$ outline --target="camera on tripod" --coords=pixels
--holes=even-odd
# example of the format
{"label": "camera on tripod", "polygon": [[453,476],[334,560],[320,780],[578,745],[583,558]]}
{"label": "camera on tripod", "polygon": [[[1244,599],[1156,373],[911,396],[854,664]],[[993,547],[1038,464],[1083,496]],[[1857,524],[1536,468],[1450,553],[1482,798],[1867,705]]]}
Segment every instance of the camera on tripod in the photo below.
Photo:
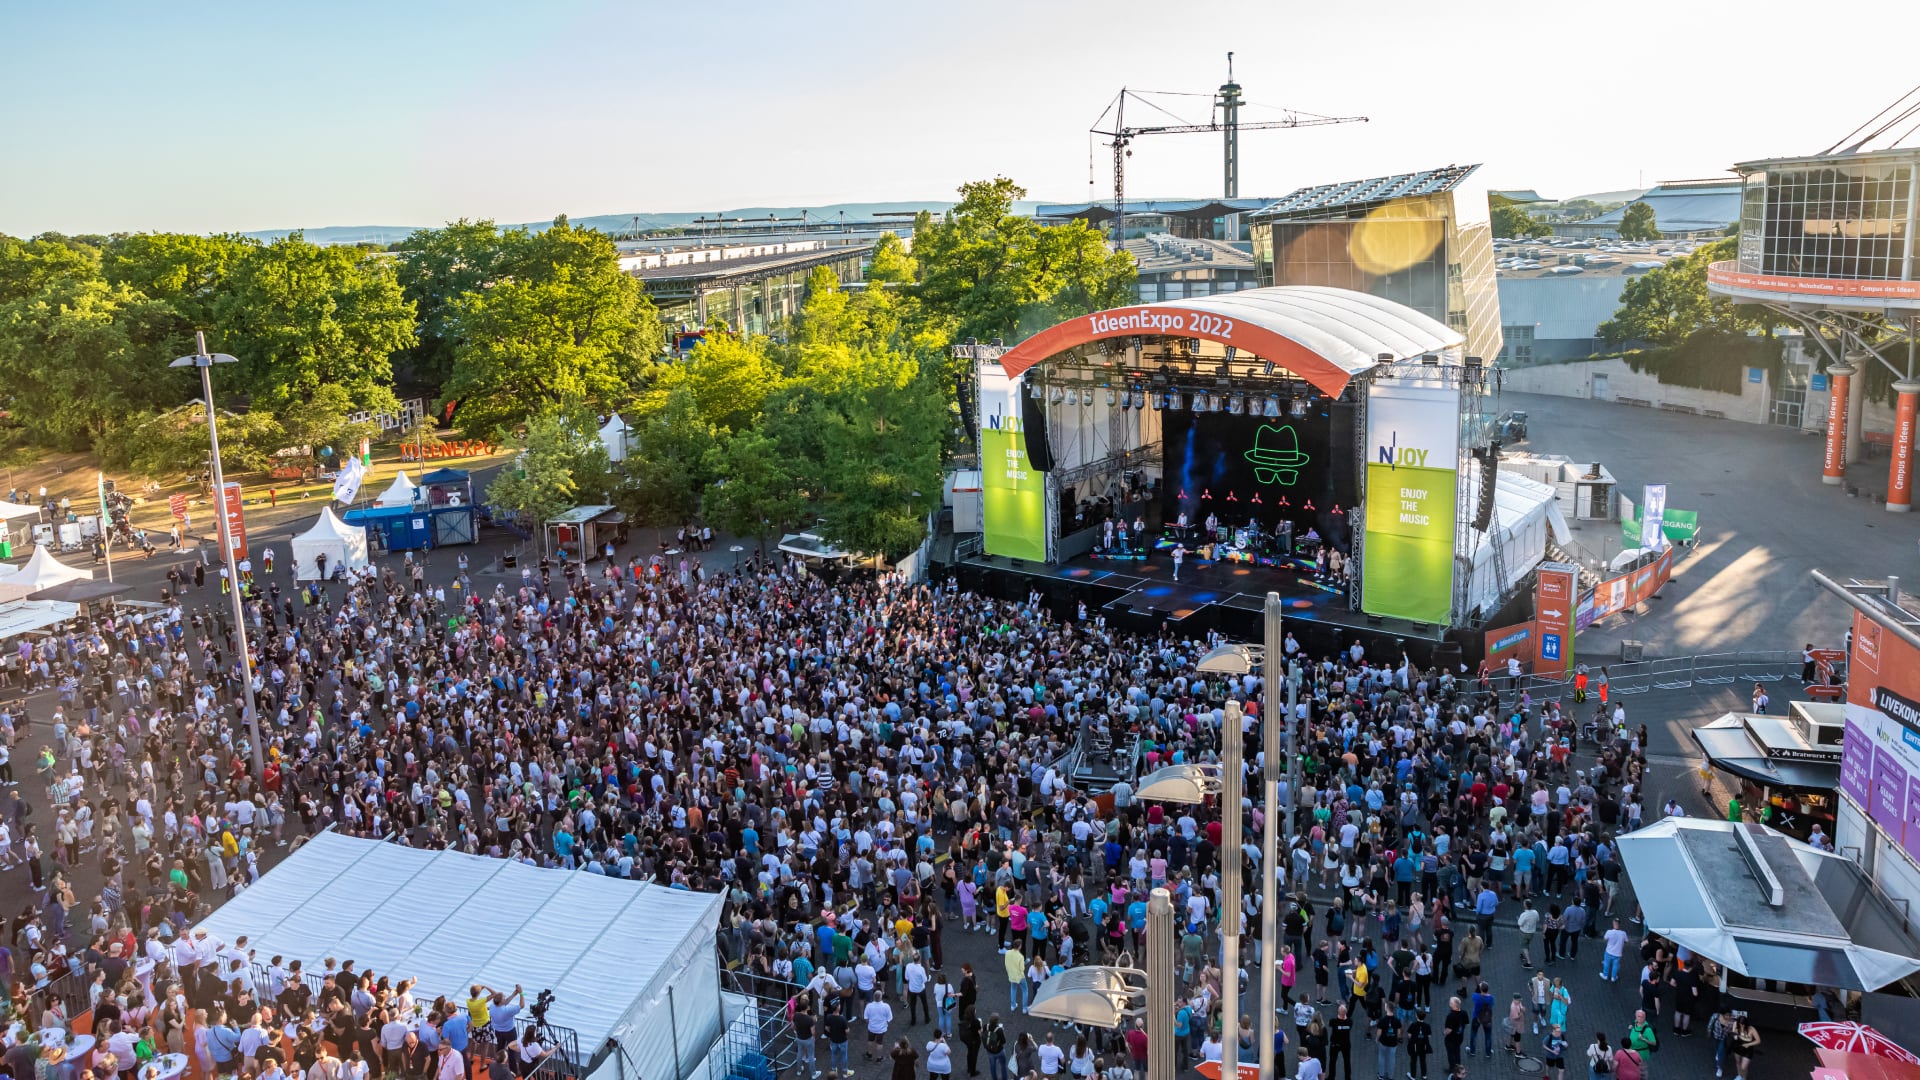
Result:
{"label": "camera on tripod", "polygon": [[530,1009],[533,1018],[537,1029],[544,1029],[549,1027],[548,1012],[555,998],[554,992],[549,988],[540,991]]}

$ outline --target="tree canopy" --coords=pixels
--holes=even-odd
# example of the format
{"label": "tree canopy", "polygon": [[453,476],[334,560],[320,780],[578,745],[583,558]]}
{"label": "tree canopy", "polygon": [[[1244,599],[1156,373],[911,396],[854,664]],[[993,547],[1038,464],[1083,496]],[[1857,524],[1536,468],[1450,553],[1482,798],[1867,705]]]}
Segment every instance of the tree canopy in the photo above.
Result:
{"label": "tree canopy", "polygon": [[1620,237],[1625,240],[1636,241],[1653,241],[1661,238],[1656,222],[1656,214],[1651,204],[1639,200],[1627,205],[1623,213],[1619,230]]}
{"label": "tree canopy", "polygon": [[468,430],[498,438],[507,436],[548,405],[571,411],[609,411],[629,398],[660,351],[663,333],[656,313],[638,281],[620,269],[612,239],[597,231],[573,228],[563,217],[538,235],[508,234],[490,286],[465,292],[453,301],[445,331],[451,334],[452,363],[443,398],[457,403],[459,423]]}

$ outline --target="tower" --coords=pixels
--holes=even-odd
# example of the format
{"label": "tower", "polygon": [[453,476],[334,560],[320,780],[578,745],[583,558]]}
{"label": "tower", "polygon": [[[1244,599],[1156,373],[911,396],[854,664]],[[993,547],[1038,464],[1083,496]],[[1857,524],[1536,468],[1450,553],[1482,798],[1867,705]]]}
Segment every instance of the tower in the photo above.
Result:
{"label": "tower", "polygon": [[1242,98],[1242,87],[1233,79],[1232,68],[1233,52],[1228,52],[1229,69],[1228,80],[1218,90],[1215,104],[1220,109],[1224,140],[1224,198],[1238,198],[1238,112]]}

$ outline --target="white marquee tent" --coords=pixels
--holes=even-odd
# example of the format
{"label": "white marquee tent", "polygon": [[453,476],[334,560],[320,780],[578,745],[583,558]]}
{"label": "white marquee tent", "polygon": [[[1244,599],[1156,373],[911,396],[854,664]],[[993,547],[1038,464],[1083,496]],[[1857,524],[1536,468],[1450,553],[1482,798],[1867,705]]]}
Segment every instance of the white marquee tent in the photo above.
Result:
{"label": "white marquee tent", "polygon": [[40,514],[39,508],[33,506],[0,500],[0,522],[20,518],[38,518]]}
{"label": "white marquee tent", "polygon": [[[1471,551],[1472,580],[1467,603],[1469,609],[1479,605],[1489,616],[1498,605],[1498,598],[1520,583],[1545,559],[1549,539],[1563,545],[1571,542],[1571,532],[1556,501],[1554,487],[1503,468],[1498,472],[1495,489],[1495,518],[1486,535],[1467,529],[1461,551]],[[1479,473],[1477,468],[1461,474],[1468,506],[1478,503]],[[1505,580],[1496,584],[1494,546],[1498,544]]]}
{"label": "white marquee tent", "polygon": [[704,1059],[724,1028],[715,945],[722,896],[455,852],[424,850],[330,833],[319,834],[199,925],[229,944],[244,934],[257,955],[300,959],[308,971],[320,971],[326,958],[353,959],[362,969],[417,980],[416,997],[462,1000],[474,982],[504,989],[522,985],[530,1003],[543,988],[555,992],[549,1022],[578,1032],[580,1053],[590,1058],[614,1037],[626,1056],[626,1077],[684,1076]]}
{"label": "white marquee tent", "polygon": [[327,560],[326,574],[331,575],[337,567],[356,569],[368,565],[368,541],[365,527],[346,525],[334,515],[331,507],[325,507],[311,529],[291,540],[296,580],[318,580],[321,576],[317,557],[324,553]]}
{"label": "white marquee tent", "polygon": [[417,488],[402,469],[396,476],[393,482],[376,500],[376,505],[383,507],[410,506],[416,500]]}
{"label": "white marquee tent", "polygon": [[626,460],[630,427],[616,412],[599,431],[598,436],[609,456],[610,460],[617,463]]}
{"label": "white marquee tent", "polygon": [[20,567],[9,572],[7,568],[0,567],[0,581],[12,585],[28,586],[30,593],[69,581],[80,580],[90,580],[94,577],[91,571],[70,567],[58,561],[46,546],[37,546],[31,558]]}

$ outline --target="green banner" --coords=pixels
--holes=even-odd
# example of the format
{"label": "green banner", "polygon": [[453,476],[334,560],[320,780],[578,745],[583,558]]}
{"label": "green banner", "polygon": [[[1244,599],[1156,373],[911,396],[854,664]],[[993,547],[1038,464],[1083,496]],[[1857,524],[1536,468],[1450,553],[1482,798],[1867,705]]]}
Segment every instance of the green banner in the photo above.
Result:
{"label": "green banner", "polygon": [[1032,469],[1022,425],[1021,383],[1007,378],[996,365],[982,371],[979,384],[982,486],[983,540],[987,554],[1044,562],[1047,558],[1045,519],[1045,473]]}
{"label": "green banner", "polygon": [[1366,613],[1448,625],[1451,614],[1457,477],[1454,470],[1369,462],[1365,503],[1366,545],[1363,566],[1363,608]]}
{"label": "green banner", "polygon": [[[1679,510],[1667,507],[1661,516],[1661,532],[1668,541],[1674,543],[1690,543],[1697,537],[1699,530],[1699,512]],[[1641,547],[1642,527],[1636,506],[1631,517],[1623,517],[1621,522],[1623,550]]]}

